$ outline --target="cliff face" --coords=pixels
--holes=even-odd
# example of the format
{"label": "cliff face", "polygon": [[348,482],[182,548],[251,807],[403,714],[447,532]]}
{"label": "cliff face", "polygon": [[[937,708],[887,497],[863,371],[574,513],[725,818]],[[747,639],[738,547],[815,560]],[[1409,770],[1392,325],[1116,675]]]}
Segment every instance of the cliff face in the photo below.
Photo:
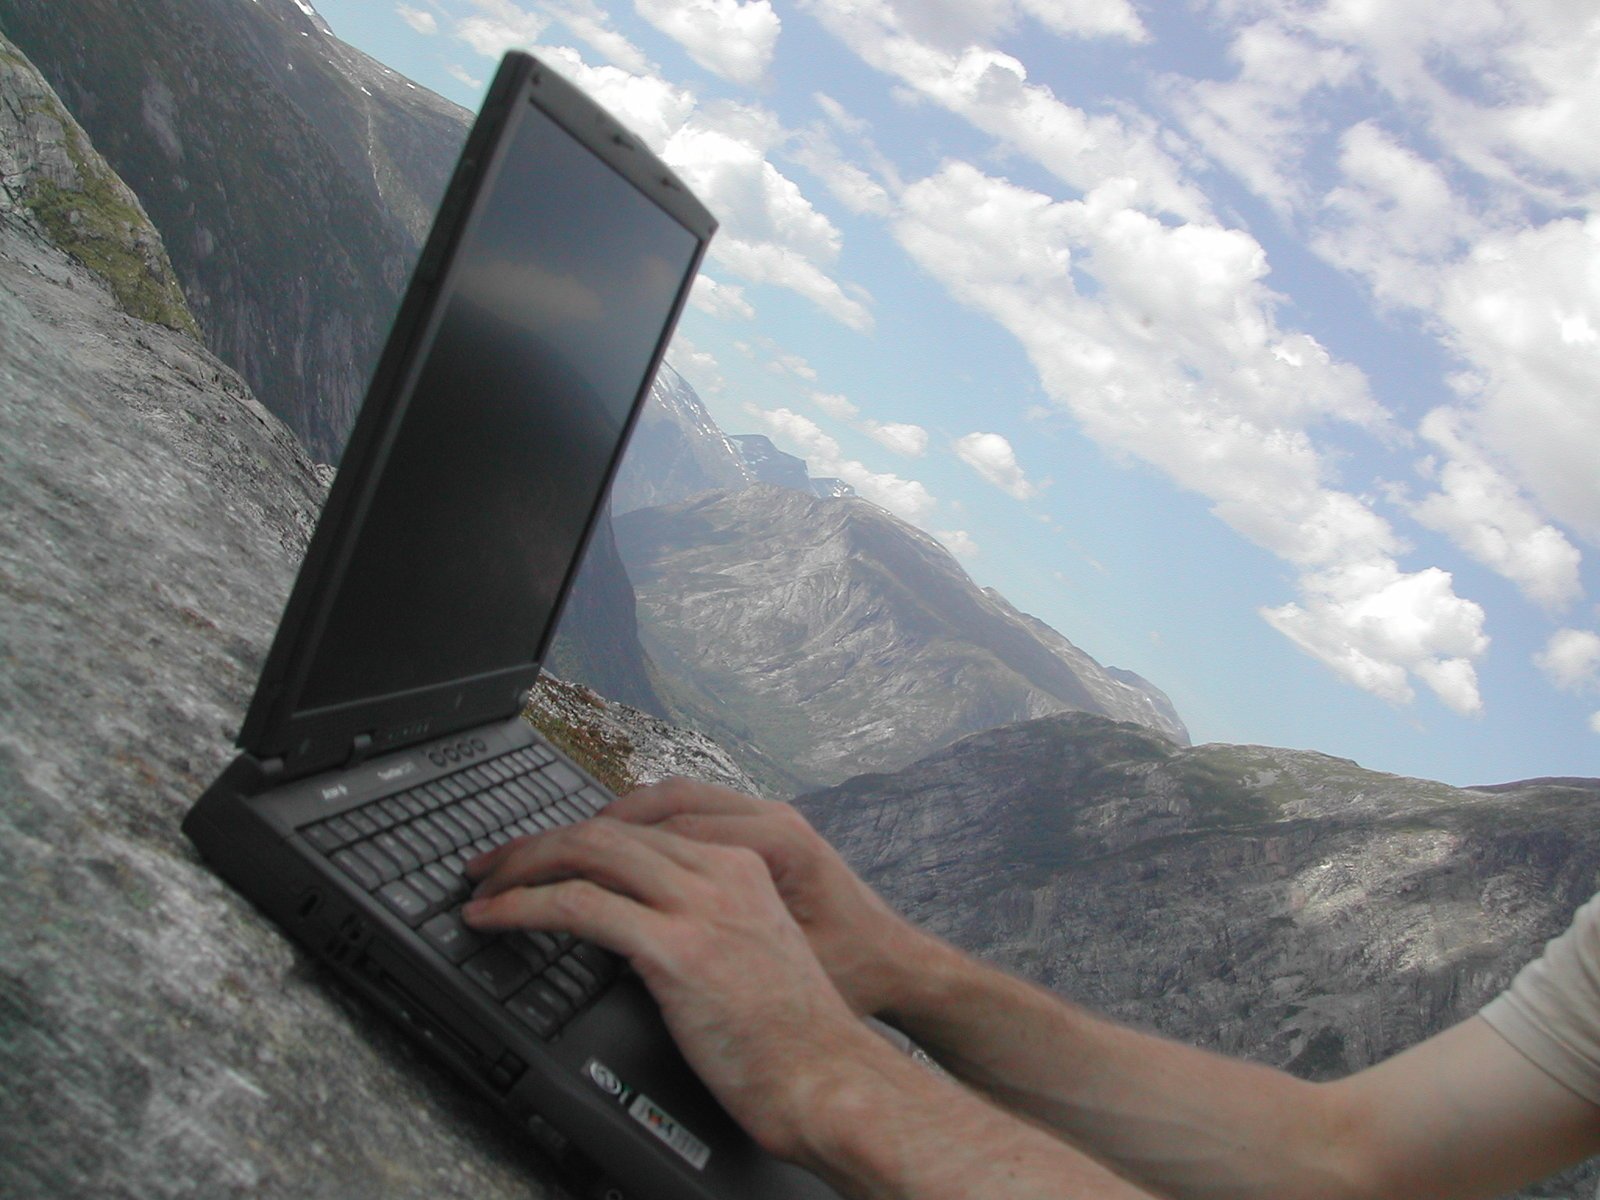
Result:
{"label": "cliff face", "polygon": [[[1342,759],[1260,747],[1177,747],[1138,728],[1068,713],[975,735],[894,774],[865,776],[796,800],[802,812],[896,908],[963,947],[1117,1019],[1313,1078],[1337,1077],[1390,1055],[1472,1014],[1495,995],[1600,885],[1600,780],[1536,781],[1483,792],[1375,773]],[[1523,1194],[1590,1197],[1600,1171],[1590,1166]]]}
{"label": "cliff face", "polygon": [[[167,289],[181,309],[174,268],[209,349],[234,367],[317,461],[337,463],[401,293],[472,115],[339,42],[316,14],[291,0],[220,3],[203,0],[0,0],[0,24],[41,68],[89,131],[78,140],[101,151],[140,198],[171,253]],[[633,595],[607,528],[601,529],[579,580],[553,657],[559,667],[622,701],[663,713],[636,635]],[[88,221],[53,201],[62,214],[54,233],[88,231]],[[110,205],[75,206],[92,217]],[[107,220],[121,227],[125,217],[117,208]]]}
{"label": "cliff face", "polygon": [[678,501],[709,490],[742,488],[754,481],[733,440],[723,434],[690,385],[669,364],[663,363],[638,422],[611,493],[612,510],[618,514]]}
{"label": "cliff face", "polygon": [[317,460],[336,463],[402,289],[470,116],[339,43],[320,21],[289,0],[218,4],[203,0],[0,0],[0,25],[42,71],[159,227],[209,349],[237,369]]}
{"label": "cliff face", "polygon": [[932,539],[868,502],[763,485],[623,515],[617,522],[619,546],[638,596],[647,651],[682,686],[678,698],[724,743],[749,748],[757,775],[775,769],[803,782],[834,781],[864,771],[896,768],[967,733],[1055,711],[1084,710],[1142,723],[1166,737],[1187,742],[1187,733],[1159,691],[1114,676],[1060,635],[975,585],[950,555]]}
{"label": "cliff face", "polygon": [[[545,1161],[364,1006],[345,994],[200,863],[178,829],[183,813],[223,766],[324,494],[327,477],[232,371],[185,333],[132,316],[108,279],[64,254],[26,204],[44,179],[69,192],[81,177],[115,179],[85,138],[71,156],[60,103],[10,44],[0,38],[0,185],[0,683],[0,1129],[0,1195],[21,1199],[111,1196],[305,1200],[305,1196],[480,1200],[565,1196]],[[623,711],[639,775],[655,764],[717,766],[715,748]],[[112,230],[126,254],[156,281],[172,278],[155,231],[135,214]]]}

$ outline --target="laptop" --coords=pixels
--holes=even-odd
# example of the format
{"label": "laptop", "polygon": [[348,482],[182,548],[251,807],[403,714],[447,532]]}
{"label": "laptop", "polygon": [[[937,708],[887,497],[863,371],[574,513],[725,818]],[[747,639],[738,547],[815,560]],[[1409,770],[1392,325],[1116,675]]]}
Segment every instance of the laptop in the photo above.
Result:
{"label": "laptop", "polygon": [[186,815],[182,828],[208,864],[350,987],[408,1030],[555,1159],[579,1193],[614,1200],[819,1200],[837,1195],[809,1173],[764,1154],[724,1112],[680,1057],[648,992],[620,959],[570,936],[523,932],[487,938],[462,924],[463,862],[496,843],[594,816],[613,797],[520,719],[619,459],[716,224],[708,212],[650,152],[584,95],[528,55],[510,53],[502,63],[468,139],[384,350],[237,739],[242,752]]}

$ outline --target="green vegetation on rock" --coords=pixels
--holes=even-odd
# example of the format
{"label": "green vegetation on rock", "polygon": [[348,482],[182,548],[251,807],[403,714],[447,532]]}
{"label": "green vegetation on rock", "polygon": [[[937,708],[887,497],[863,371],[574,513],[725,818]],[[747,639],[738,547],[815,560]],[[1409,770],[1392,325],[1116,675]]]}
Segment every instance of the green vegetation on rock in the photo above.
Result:
{"label": "green vegetation on rock", "polygon": [[148,230],[152,247],[156,236],[146,217],[119,187],[116,177],[95,155],[87,152],[70,117],[58,109],[50,113],[62,123],[66,150],[77,170],[80,187],[73,191],[44,178],[35,182],[25,203],[57,246],[108,283],[120,307],[133,317],[199,336],[198,326],[163,255],[140,246],[140,231]]}
{"label": "green vegetation on rock", "polygon": [[599,710],[603,702],[592,690],[545,675],[541,678],[533,700],[523,716],[548,740],[615,794],[622,795],[638,785],[628,765],[634,746],[627,738],[605,732],[599,721],[586,721],[583,717],[585,707]]}

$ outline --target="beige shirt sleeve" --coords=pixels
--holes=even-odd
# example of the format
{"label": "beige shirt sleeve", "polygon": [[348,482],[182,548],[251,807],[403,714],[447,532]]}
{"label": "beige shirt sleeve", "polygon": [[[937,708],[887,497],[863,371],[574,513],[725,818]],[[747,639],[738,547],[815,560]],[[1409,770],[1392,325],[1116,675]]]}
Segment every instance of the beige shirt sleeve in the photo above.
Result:
{"label": "beige shirt sleeve", "polygon": [[1518,1051],[1568,1088],[1596,1105],[1600,1103],[1600,895],[1579,908],[1568,931],[1546,945],[1543,955],[1524,968],[1506,991],[1482,1009],[1480,1015]]}

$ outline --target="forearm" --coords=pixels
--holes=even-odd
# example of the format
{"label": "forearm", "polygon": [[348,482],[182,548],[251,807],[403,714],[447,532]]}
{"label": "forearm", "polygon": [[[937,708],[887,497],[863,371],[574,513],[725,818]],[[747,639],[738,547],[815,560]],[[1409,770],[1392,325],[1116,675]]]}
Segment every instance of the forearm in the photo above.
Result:
{"label": "forearm", "polygon": [[1039,1200],[1150,1200],[1150,1196],[1078,1150],[1001,1110],[952,1081],[939,1077],[869,1034],[855,1047],[828,1055],[811,1078],[798,1142],[780,1151],[816,1172],[851,1200]]}
{"label": "forearm", "polygon": [[1258,1065],[1230,1060],[1115,1025],[1065,1003],[1053,994],[985,966],[929,937],[897,959],[905,966],[887,992],[885,1015],[928,1049],[948,1069],[1010,1110],[1034,1121],[1149,1189],[1188,1200],[1262,1197],[1343,1200],[1363,1194],[1351,1134],[1323,1088]]}

